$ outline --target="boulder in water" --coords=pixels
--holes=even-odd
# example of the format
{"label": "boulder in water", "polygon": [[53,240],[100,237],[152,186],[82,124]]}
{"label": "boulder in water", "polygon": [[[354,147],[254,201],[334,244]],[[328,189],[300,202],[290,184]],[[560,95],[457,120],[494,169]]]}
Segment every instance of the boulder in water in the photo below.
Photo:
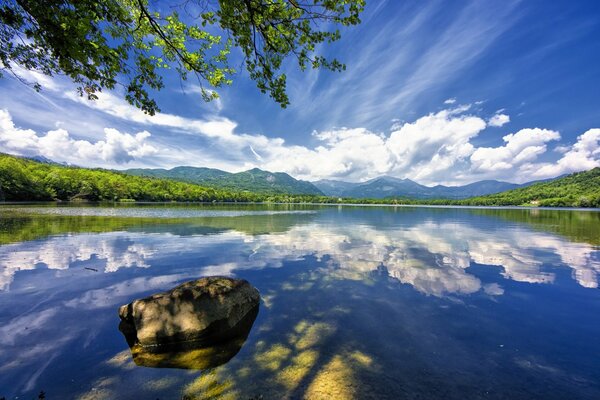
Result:
{"label": "boulder in water", "polygon": [[122,321],[120,328],[125,335],[130,346],[138,345],[145,348],[154,347],[164,348],[169,351],[180,348],[191,342],[194,348],[207,347],[236,338],[248,334],[247,323],[251,318],[251,326],[257,313],[260,300],[259,291],[245,280],[218,277],[207,277],[184,283],[166,292],[153,295],[120,307],[119,314]]}

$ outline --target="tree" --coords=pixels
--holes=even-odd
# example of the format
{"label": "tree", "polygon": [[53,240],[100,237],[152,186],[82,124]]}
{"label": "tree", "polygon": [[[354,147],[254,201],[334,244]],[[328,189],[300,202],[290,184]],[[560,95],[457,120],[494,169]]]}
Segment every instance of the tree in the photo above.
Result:
{"label": "tree", "polygon": [[[8,72],[20,79],[18,67],[42,72],[47,75],[64,74],[77,84],[79,94],[93,101],[103,89],[114,89],[118,84],[124,87],[126,100],[151,115],[160,110],[150,91],[163,89],[163,72],[174,69],[184,81],[192,73],[201,85],[203,98],[207,101],[219,97],[214,89],[230,83],[235,70],[231,67],[232,47],[239,48],[244,58],[243,64],[261,92],[267,93],[283,107],[289,104],[286,88],[286,75],[281,72],[282,62],[290,56],[296,58],[300,69],[319,68],[340,71],[346,68],[339,60],[326,58],[315,51],[318,44],[334,42],[340,38],[339,26],[359,24],[365,0],[188,0],[170,7],[159,1],[151,4],[148,0],[3,0],[0,6],[0,74]],[[36,90],[42,90],[39,84],[30,82]]]}

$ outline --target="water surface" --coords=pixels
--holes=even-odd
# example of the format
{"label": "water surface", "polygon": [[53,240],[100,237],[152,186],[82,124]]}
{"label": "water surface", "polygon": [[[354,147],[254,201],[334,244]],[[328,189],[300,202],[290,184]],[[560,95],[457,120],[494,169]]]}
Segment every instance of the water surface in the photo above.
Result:
{"label": "water surface", "polygon": [[[276,206],[171,206],[70,207],[9,205],[0,207],[0,398],[35,398],[43,390],[47,398],[122,399],[294,398],[453,399],[600,399],[600,213],[595,211],[386,207]],[[117,307],[136,299],[205,275],[228,275],[247,279],[261,291],[262,306],[248,337],[238,353],[225,364],[205,370],[142,367],[134,364],[126,341],[118,329]]]}

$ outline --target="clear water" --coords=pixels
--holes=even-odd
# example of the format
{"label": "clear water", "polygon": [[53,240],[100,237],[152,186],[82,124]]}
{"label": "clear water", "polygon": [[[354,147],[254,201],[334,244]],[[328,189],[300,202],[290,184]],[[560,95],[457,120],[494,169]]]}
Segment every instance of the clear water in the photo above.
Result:
{"label": "clear water", "polygon": [[[310,399],[349,398],[396,399],[600,399],[600,212],[594,211],[380,207],[243,206],[171,206],[72,207],[7,205],[0,207],[0,398],[33,399],[43,390],[47,399],[200,399],[217,398]],[[226,364],[207,370],[144,367],[135,365],[124,337],[118,329],[118,306],[204,275],[229,275],[247,279],[261,291],[262,302],[256,322],[240,351]]]}

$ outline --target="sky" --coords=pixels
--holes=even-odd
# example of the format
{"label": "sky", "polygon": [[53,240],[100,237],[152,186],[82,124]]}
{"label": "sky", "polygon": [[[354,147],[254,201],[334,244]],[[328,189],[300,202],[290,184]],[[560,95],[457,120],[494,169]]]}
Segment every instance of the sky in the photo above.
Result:
{"label": "sky", "polygon": [[42,156],[56,161],[87,167],[121,168],[170,168],[182,165],[215,168],[236,172],[256,167],[306,180],[331,179],[358,182],[384,175],[411,179],[422,184],[460,185],[488,178],[519,183],[600,167],[600,1],[483,0],[431,1],[368,0],[360,25],[342,30],[342,40],[318,49],[324,56],[340,58],[348,68],[342,73],[319,70],[299,71],[292,59],[284,65],[291,104],[286,110],[258,90],[245,72],[235,74],[232,85],[218,90],[221,99],[207,104],[201,98],[198,85],[192,81],[182,82],[174,75],[166,76],[166,87],[155,96],[162,112],[152,117],[127,104],[120,92],[103,92],[97,101],[89,101],[77,95],[72,84],[64,79],[22,70],[22,77],[40,82],[44,88],[40,94],[6,74],[0,81],[0,152],[28,156]]}

